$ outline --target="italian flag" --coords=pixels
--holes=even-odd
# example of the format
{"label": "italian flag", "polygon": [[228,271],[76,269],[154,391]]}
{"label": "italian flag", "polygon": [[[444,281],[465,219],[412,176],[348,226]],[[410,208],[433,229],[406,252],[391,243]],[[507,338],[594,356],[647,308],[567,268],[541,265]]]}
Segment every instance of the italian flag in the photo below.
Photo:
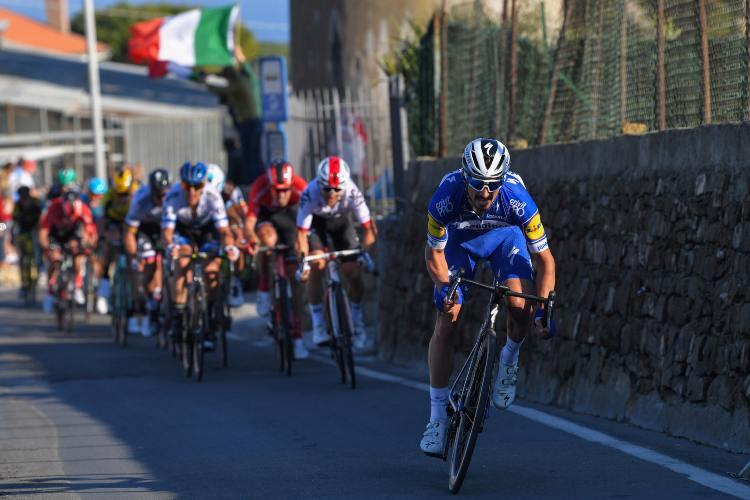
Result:
{"label": "italian flag", "polygon": [[234,64],[234,29],[240,9],[235,5],[223,7],[194,9],[173,16],[154,19],[137,23],[130,27],[131,38],[128,42],[129,57],[136,63],[170,63],[185,67],[206,66],[227,66]]}

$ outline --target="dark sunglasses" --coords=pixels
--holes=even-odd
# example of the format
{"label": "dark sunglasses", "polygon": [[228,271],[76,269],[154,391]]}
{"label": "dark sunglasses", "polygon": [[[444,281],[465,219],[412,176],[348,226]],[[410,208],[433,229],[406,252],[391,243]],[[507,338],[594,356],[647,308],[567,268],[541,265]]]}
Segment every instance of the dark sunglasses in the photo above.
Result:
{"label": "dark sunglasses", "polygon": [[190,184],[184,181],[183,180],[182,185],[183,189],[187,190],[188,188],[192,188],[196,190],[200,190],[205,186],[205,182],[203,182],[196,184]]}
{"label": "dark sunglasses", "polygon": [[503,180],[497,181],[486,181],[469,177],[464,177],[469,187],[478,192],[481,192],[486,186],[490,193],[497,191],[501,188],[503,184]]}
{"label": "dark sunglasses", "polygon": [[344,188],[325,187],[321,188],[326,192],[330,193],[331,192],[335,192],[337,193],[342,191],[343,189]]}

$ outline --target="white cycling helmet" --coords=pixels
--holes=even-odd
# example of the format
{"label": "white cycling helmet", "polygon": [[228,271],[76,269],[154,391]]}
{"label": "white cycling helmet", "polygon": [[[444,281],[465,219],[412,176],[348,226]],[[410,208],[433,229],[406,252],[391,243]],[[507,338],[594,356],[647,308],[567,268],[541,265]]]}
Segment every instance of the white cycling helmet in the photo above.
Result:
{"label": "white cycling helmet", "polygon": [[223,191],[224,186],[225,182],[225,175],[221,167],[216,164],[208,164],[207,167],[207,176],[206,176],[208,184],[212,186],[220,192]]}
{"label": "white cycling helmet", "polygon": [[468,177],[481,180],[492,181],[502,180],[509,170],[510,166],[510,156],[506,147],[499,141],[495,139],[477,138],[468,143],[465,148],[462,161],[464,174]]}
{"label": "white cycling helmet", "polygon": [[343,159],[337,156],[329,156],[321,161],[317,169],[317,179],[321,187],[337,190],[344,188],[350,180],[351,176],[349,167]]}

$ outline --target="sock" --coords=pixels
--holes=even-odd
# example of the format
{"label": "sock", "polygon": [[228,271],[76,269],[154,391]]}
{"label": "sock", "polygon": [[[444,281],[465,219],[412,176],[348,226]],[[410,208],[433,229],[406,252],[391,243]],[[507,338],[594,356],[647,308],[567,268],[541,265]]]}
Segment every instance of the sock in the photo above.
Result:
{"label": "sock", "polygon": [[503,364],[508,365],[514,365],[518,364],[518,361],[520,352],[520,348],[523,342],[524,341],[516,342],[507,336],[506,343],[501,352],[501,357]]}
{"label": "sock", "polygon": [[447,422],[448,418],[446,409],[448,403],[449,387],[437,388],[430,386],[430,422],[436,421]]}
{"label": "sock", "polygon": [[83,275],[81,274],[76,274],[74,281],[74,284],[75,288],[82,288],[83,284]]}
{"label": "sock", "polygon": [[162,288],[160,287],[156,287],[153,292],[152,295],[153,300],[157,302],[161,301],[162,292]]}
{"label": "sock", "polygon": [[318,304],[308,304],[309,310],[311,315],[314,328],[319,328],[325,325],[324,313],[323,304],[322,303]]}

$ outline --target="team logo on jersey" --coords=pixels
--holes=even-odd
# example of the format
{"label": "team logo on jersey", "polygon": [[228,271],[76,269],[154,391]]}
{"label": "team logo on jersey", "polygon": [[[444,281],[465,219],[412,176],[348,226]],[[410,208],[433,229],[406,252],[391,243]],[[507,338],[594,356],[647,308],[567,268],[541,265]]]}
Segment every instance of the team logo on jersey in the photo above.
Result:
{"label": "team logo on jersey", "polygon": [[511,207],[514,211],[517,216],[522,217],[525,215],[525,207],[527,203],[516,199],[510,199],[510,203],[509,201]]}
{"label": "team logo on jersey", "polygon": [[446,196],[446,197],[436,203],[435,207],[439,215],[443,216],[453,211],[453,205],[450,200],[450,196]]}
{"label": "team logo on jersey", "polygon": [[441,225],[428,213],[428,234],[434,238],[439,239],[443,239],[446,233],[445,228]]}
{"label": "team logo on jersey", "polygon": [[527,238],[532,241],[540,238],[544,236],[544,229],[538,212],[525,226],[524,228]]}

